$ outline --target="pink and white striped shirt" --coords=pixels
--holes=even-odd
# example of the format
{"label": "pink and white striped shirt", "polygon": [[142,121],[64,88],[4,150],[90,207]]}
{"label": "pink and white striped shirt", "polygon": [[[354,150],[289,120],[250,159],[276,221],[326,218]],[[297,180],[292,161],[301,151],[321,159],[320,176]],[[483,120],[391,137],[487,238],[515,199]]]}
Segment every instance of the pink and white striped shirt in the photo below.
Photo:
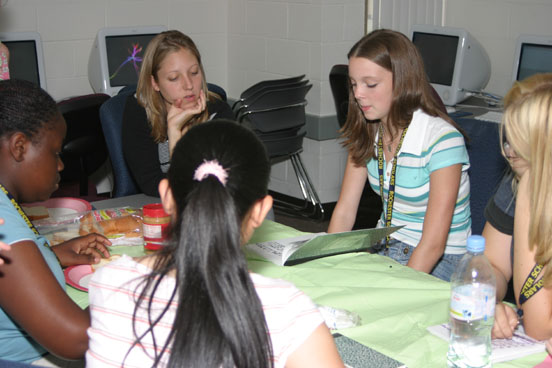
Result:
{"label": "pink and white striped shirt", "polygon": [[[129,350],[135,340],[132,320],[137,296],[136,290],[145,275],[152,271],[146,266],[136,262],[128,256],[123,257],[103,267],[93,275],[89,287],[91,326],[87,331],[90,339],[86,359],[86,367],[121,367],[124,360],[125,367],[148,367],[152,365],[153,349],[159,349],[163,346],[170,331],[175,312],[176,302],[171,303],[168,310],[155,328],[155,345],[150,334],[143,338],[140,345]],[[324,321],[313,301],[288,281],[273,279],[252,273],[250,275],[262,304],[272,343],[274,367],[284,367],[287,359],[313,332]],[[167,305],[175,286],[175,279],[166,277],[158,287],[152,305],[153,314],[160,313]],[[136,333],[141,334],[149,325],[146,309],[139,311],[136,320]],[[160,366],[165,366],[168,361],[168,355],[164,355],[164,361]]]}

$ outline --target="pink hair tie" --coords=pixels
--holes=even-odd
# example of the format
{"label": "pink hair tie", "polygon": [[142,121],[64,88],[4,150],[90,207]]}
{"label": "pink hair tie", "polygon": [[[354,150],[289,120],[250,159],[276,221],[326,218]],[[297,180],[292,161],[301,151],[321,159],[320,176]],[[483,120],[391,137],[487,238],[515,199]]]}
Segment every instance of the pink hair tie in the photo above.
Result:
{"label": "pink hair tie", "polygon": [[225,187],[227,181],[228,175],[227,171],[220,165],[216,159],[215,160],[209,161],[204,160],[204,162],[195,170],[193,179],[197,181],[201,181],[210,175],[214,175]]}

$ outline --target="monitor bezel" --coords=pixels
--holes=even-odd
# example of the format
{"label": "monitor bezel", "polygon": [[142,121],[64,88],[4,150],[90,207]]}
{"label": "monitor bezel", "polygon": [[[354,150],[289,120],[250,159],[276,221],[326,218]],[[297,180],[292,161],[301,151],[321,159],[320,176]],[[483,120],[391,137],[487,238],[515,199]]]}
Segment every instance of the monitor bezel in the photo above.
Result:
{"label": "monitor bezel", "polygon": [[460,87],[460,76],[463,65],[464,55],[464,46],[468,37],[468,33],[466,29],[451,27],[444,27],[432,25],[412,25],[410,33],[410,40],[414,40],[414,33],[422,33],[446,36],[458,37],[458,41],[454,68],[451,85],[446,85],[434,83],[430,83],[442,99],[445,105],[455,105],[458,101],[463,99],[465,94]]}
{"label": "monitor bezel", "polygon": [[0,32],[0,41],[13,42],[20,42],[33,41],[35,44],[38,69],[39,82],[42,89],[47,90],[47,81],[45,69],[44,56],[42,41],[41,37],[39,33],[35,31],[30,31],[26,32]]}
{"label": "monitor bezel", "polygon": [[[111,86],[109,83],[109,70],[107,60],[107,48],[106,39],[107,37],[120,36],[144,35],[157,34],[168,30],[166,26],[159,25],[157,26],[143,26],[121,27],[106,27],[99,29],[96,36],[96,40],[92,49],[91,53],[95,52],[94,48],[98,48],[97,52],[99,57],[101,85],[100,90],[94,92],[100,92],[112,95],[116,94],[124,86]],[[94,88],[90,79],[91,75],[91,65],[88,66],[89,74],[89,81],[92,87]]]}
{"label": "monitor bezel", "polygon": [[514,62],[512,74],[512,82],[516,82],[519,73],[519,69],[521,57],[522,48],[524,44],[540,45],[547,46],[552,48],[552,36],[524,34],[523,34],[518,36],[514,53]]}

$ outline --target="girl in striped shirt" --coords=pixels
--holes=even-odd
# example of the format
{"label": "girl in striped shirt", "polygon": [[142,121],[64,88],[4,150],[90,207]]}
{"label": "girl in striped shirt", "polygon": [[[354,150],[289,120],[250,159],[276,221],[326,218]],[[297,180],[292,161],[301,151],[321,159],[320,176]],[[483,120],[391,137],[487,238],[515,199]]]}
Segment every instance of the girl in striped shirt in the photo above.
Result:
{"label": "girl in striped shirt", "polygon": [[350,86],[348,117],[343,129],[344,143],[349,153],[340,195],[327,232],[349,231],[354,224],[361,195],[367,179],[372,189],[382,197],[383,209],[378,226],[404,226],[383,243],[379,252],[415,269],[448,281],[464,251],[467,238],[471,233],[471,217],[469,203],[469,160],[463,136],[434,97],[424,69],[423,62],[413,43],[401,33],[389,30],[376,30],[365,36],[353,46],[348,55]]}

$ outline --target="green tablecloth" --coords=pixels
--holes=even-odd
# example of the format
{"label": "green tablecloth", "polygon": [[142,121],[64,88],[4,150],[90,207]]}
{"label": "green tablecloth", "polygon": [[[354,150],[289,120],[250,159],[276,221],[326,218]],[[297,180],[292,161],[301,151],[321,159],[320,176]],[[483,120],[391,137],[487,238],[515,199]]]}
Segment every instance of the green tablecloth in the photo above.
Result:
{"label": "green tablecloth", "polygon": [[[450,289],[449,283],[400,265],[386,257],[364,253],[355,253],[324,258],[289,267],[278,266],[248,254],[249,264],[251,271],[271,277],[289,280],[313,299],[316,303],[355,312],[361,316],[362,322],[361,326],[343,330],[339,332],[397,360],[401,361],[410,368],[446,367],[447,342],[429,333],[425,328],[447,321]],[[250,242],[258,242],[296,236],[301,233],[289,227],[266,220],[253,236]],[[547,353],[542,353],[512,361],[493,365],[497,367],[532,367],[545,359]],[[68,294],[82,307],[88,305],[87,294],[68,287]],[[112,253],[125,253],[135,257],[143,254],[142,247],[119,247],[112,248]]]}

